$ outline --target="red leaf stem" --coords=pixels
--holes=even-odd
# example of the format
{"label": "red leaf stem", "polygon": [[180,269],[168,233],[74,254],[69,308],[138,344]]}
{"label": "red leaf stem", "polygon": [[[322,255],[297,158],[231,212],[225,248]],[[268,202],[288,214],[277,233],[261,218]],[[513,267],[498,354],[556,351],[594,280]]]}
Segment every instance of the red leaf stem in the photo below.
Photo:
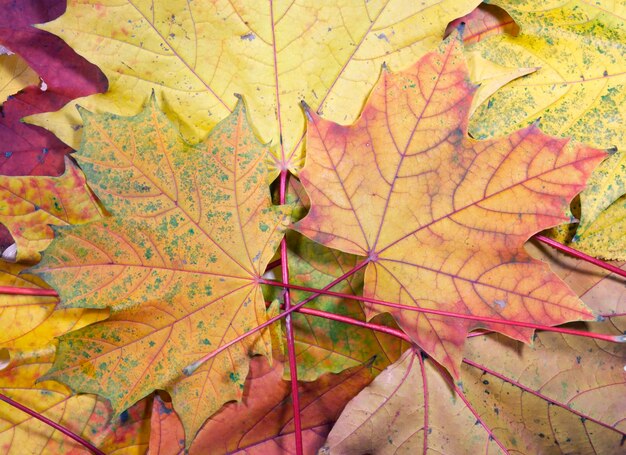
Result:
{"label": "red leaf stem", "polygon": [[68,429],[53,421],[33,410],[23,405],[0,393],[0,400],[41,421],[71,438],[92,452],[97,455],[107,455],[90,443]]}
{"label": "red leaf stem", "polygon": [[[310,302],[320,295],[320,291],[315,293],[294,305],[289,309],[263,323],[247,332],[246,332],[218,348],[197,361],[184,368],[183,372],[188,375],[194,371],[205,362],[216,356],[233,345],[239,342],[248,336],[261,330],[285,317],[292,312],[300,310],[303,306]],[[357,265],[353,268],[324,287],[323,290],[330,289],[366,266],[368,262],[364,261]]]}
{"label": "red leaf stem", "polygon": [[553,247],[558,250],[595,265],[618,275],[626,278],[626,271],[618,267],[601,260],[588,255],[580,251],[563,244],[543,235],[538,234],[533,237],[539,241]]}
{"label": "red leaf stem", "polygon": [[308,308],[300,308],[297,312],[304,314],[320,317],[361,327],[366,328],[397,337],[403,339],[412,344],[410,337],[400,330],[385,326],[359,320],[349,317],[320,310]]}
{"label": "red leaf stem", "polygon": [[613,336],[558,327],[547,326],[543,325],[520,321],[516,321],[478,316],[457,313],[440,310],[421,308],[398,304],[361,296],[353,295],[326,290],[321,290],[293,284],[261,279],[261,283],[278,287],[286,287],[307,292],[312,292],[346,299],[350,299],[377,304],[384,306],[405,310],[414,311],[448,317],[472,320],[497,324],[521,327],[560,333],[571,335],[598,339],[610,342],[626,342],[626,335]]}
{"label": "red leaf stem", "polygon": [[59,297],[57,292],[52,289],[24,288],[20,287],[4,286],[0,286],[0,294],[11,295],[23,295],[40,296],[44,296]]}
{"label": "red leaf stem", "polygon": [[[285,320],[285,332],[287,341],[288,357],[290,370],[291,390],[291,394],[293,410],[294,434],[297,455],[303,455],[303,449],[302,432],[299,399],[299,395],[297,375],[297,369],[294,332],[290,313],[287,313]],[[289,282],[289,274],[286,237],[283,237],[280,247],[281,271],[282,280],[285,284]],[[289,174],[287,170],[283,169],[280,174],[279,189],[280,204],[285,204],[286,200],[286,194],[287,180]],[[284,296],[284,309],[288,310],[292,307],[291,302],[290,289],[285,289]]]}

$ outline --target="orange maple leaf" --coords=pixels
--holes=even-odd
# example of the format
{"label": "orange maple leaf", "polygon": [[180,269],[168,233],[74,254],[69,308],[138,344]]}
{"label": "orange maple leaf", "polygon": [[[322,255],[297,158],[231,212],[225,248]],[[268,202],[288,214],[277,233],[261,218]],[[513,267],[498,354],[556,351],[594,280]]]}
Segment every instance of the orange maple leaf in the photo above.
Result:
{"label": "orange maple leaf", "polygon": [[62,336],[54,366],[45,378],[67,383],[74,391],[96,393],[110,400],[115,412],[121,412],[157,388],[170,392],[175,407],[182,417],[189,443],[205,420],[227,401],[240,399],[251,354],[270,354],[270,340],[265,333],[252,336],[195,369],[183,371],[186,366],[268,319],[259,280],[283,235],[291,208],[271,205],[264,161],[268,150],[254,137],[241,100],[234,112],[217,126],[203,143],[193,146],[186,144],[163,112],[158,109],[154,98],[141,114],[131,117],[82,112],[85,123],[85,138],[77,157],[94,189],[113,216],[79,226],[56,228],[55,239],[34,270],[60,293],[62,307],[111,308],[110,319]]}
{"label": "orange maple leaf", "polygon": [[[310,212],[295,228],[310,238],[329,247],[366,257],[364,296],[417,308],[433,309],[486,318],[554,325],[574,320],[592,320],[593,314],[546,265],[531,258],[523,248],[524,241],[543,229],[569,221],[567,204],[584,186],[584,182],[597,163],[605,157],[604,152],[543,134],[535,124],[503,138],[480,142],[467,137],[468,113],[475,88],[470,82],[458,39],[450,39],[436,52],[429,53],[406,71],[393,74],[385,69],[355,125],[341,126],[308,111],[307,160],[300,177],[311,199]],[[532,330],[498,323],[446,317],[395,307],[391,312],[400,326],[416,343],[458,378],[463,345],[468,331],[480,328],[495,330],[522,341],[529,341]],[[367,305],[368,317],[390,308],[372,302]]]}

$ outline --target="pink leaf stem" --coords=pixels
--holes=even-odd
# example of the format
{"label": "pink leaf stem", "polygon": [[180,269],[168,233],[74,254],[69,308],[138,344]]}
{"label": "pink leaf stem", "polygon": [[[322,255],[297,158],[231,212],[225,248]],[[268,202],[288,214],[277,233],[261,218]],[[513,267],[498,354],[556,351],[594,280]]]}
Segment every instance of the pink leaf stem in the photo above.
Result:
{"label": "pink leaf stem", "polygon": [[52,289],[24,288],[20,287],[4,286],[0,286],[0,294],[11,295],[21,295],[40,296],[44,296],[59,297],[57,292]]}
{"label": "pink leaf stem", "polygon": [[[285,320],[285,330],[287,342],[289,367],[290,367],[291,394],[293,410],[294,432],[296,451],[297,455],[303,455],[303,446],[298,386],[294,331],[290,313],[287,313]],[[281,274],[283,283],[289,283],[288,254],[286,237],[283,237],[280,246]],[[289,172],[284,169],[280,172],[279,190],[280,204],[285,204],[286,200],[286,189]],[[290,290],[285,288],[284,295],[284,309],[288,310],[292,307]]]}
{"label": "pink leaf stem", "polygon": [[23,405],[0,393],[0,400],[39,420],[62,433],[71,438],[92,452],[97,455],[106,455],[106,454],[90,443],[68,429],[53,421],[33,410]]}
{"label": "pink leaf stem", "polygon": [[414,311],[448,317],[472,320],[483,322],[521,327],[560,333],[577,336],[599,339],[604,341],[621,343],[626,341],[626,335],[622,335],[614,336],[558,327],[547,326],[528,322],[508,320],[463,314],[439,310],[422,308],[399,304],[366,297],[353,295],[326,290],[320,290],[308,287],[262,279],[261,283],[278,287],[286,287],[293,289],[309,292],[313,292],[345,299],[350,299],[377,304],[384,306],[405,310]]}
{"label": "pink leaf stem", "polygon": [[[310,302],[321,294],[317,292],[297,303],[287,310],[239,336],[203,357],[197,361],[189,365],[183,369],[184,374],[189,375],[193,373],[198,367],[207,361],[216,356],[233,345],[241,341],[247,337],[263,329],[285,317],[292,312],[300,310],[303,306]],[[365,267],[369,261],[364,261],[334,280],[323,288],[324,291],[333,287]]]}
{"label": "pink leaf stem", "polygon": [[533,238],[558,250],[595,265],[618,275],[626,278],[626,271],[618,267],[596,258],[595,258],[580,251],[563,244],[543,235],[537,234]]}

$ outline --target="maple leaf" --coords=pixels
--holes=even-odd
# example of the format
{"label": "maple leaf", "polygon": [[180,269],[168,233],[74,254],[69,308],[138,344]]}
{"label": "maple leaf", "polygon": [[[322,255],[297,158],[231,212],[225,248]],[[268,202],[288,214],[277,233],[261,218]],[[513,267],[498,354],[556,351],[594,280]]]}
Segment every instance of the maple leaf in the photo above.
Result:
{"label": "maple leaf", "polygon": [[282,236],[291,209],[271,205],[266,183],[265,150],[255,137],[246,119],[243,101],[202,143],[192,147],[183,142],[171,123],[157,107],[155,99],[137,116],[126,118],[110,114],[97,115],[82,111],[86,132],[82,146],[76,157],[96,192],[113,217],[79,226],[55,228],[56,236],[35,271],[60,292],[62,307],[111,308],[110,319],[61,337],[57,359],[47,378],[64,382],[77,391],[96,393],[109,399],[117,414],[157,388],[169,391],[176,409],[182,417],[189,443],[202,423],[226,401],[240,399],[251,353],[268,354],[270,341],[267,335],[250,337],[198,368],[182,369],[244,332],[264,322],[267,317],[259,281]]}
{"label": "maple leaf", "polygon": [[106,89],[106,81],[101,71],[76,53],[62,40],[51,34],[33,27],[33,24],[47,22],[55,19],[63,13],[66,7],[66,0],[59,0],[0,0],[0,9],[3,13],[0,17],[0,43],[23,58],[28,64],[43,80],[50,90],[65,96],[66,102],[73,98],[89,95]]}
{"label": "maple leaf", "polygon": [[[542,128],[546,133],[569,137],[599,147],[618,151],[589,178],[589,185],[581,194],[580,237],[599,215],[626,192],[626,138],[624,126],[626,119],[624,80],[626,66],[623,49],[626,44],[626,1],[589,3],[585,1],[559,2],[548,5],[539,0],[528,1],[523,3],[501,0],[493,2],[507,10],[522,29],[518,37],[503,33],[468,47],[469,52],[479,52],[483,57],[506,66],[536,66],[542,68],[526,78],[516,80],[499,91],[477,110],[470,123],[470,132],[474,137],[483,138],[510,132],[540,117]],[[585,245],[573,245],[590,251]]]}
{"label": "maple leaf", "polygon": [[452,34],[456,28],[462,25],[464,26],[463,39],[464,44],[474,44],[495,35],[506,34],[518,37],[520,28],[511,16],[502,8],[494,4],[481,3],[480,5],[468,14],[453,21],[447,26],[446,35]]}
{"label": "maple leaf", "polygon": [[[497,334],[473,337],[468,342],[462,369],[462,389],[439,372],[431,360],[409,350],[399,361],[389,367],[348,404],[329,436],[322,454],[378,454],[432,450],[441,453],[547,453],[620,453],[626,432],[620,422],[623,418],[623,396],[626,390],[623,368],[624,349],[621,345],[545,332],[537,335],[532,348]],[[622,333],[602,323],[591,323],[589,329]]]}
{"label": "maple leaf", "polygon": [[[2,324],[0,332],[0,345],[10,353],[11,358],[18,356],[33,356],[33,352],[49,349],[52,339],[65,333],[69,330],[87,325],[102,319],[106,313],[101,310],[81,309],[73,309],[55,310],[58,298],[51,296],[17,295],[3,295],[0,301],[0,312]],[[43,289],[49,290],[48,286],[35,276],[25,274],[26,265],[18,264],[12,264],[2,261],[0,269],[0,286],[12,286],[35,291]]]}
{"label": "maple leaf", "polygon": [[[497,451],[527,453],[619,453],[626,433],[622,423],[624,411],[621,398],[626,388],[626,377],[623,372],[624,346],[580,337],[570,337],[556,333],[542,332],[537,334],[531,347],[495,334],[471,337],[467,343],[462,366],[462,388],[433,369],[433,361],[407,351],[400,361],[389,367],[346,407],[320,453],[395,453],[403,449],[413,452],[429,449],[447,453],[474,453],[493,448]],[[587,329],[598,333],[621,334],[624,328],[626,303],[623,280],[591,265],[530,241],[527,245],[532,255],[550,263],[556,273],[575,288],[585,302],[611,320],[586,324]],[[469,443],[478,444],[478,448],[466,448]],[[459,441],[464,445],[455,449]]]}
{"label": "maple leaf", "polygon": [[[376,3],[353,0],[318,2],[278,2],[249,0],[236,3],[171,1],[164,5],[147,0],[86,2],[72,0],[63,17],[41,27],[61,37],[77,51],[104,70],[111,86],[106,94],[79,100],[81,105],[95,112],[109,111],[125,115],[134,114],[145,102],[145,94],[154,89],[185,137],[195,143],[234,107],[235,102],[230,93],[241,93],[248,101],[252,121],[264,140],[273,142],[277,168],[299,169],[302,160],[305,119],[297,103],[305,96],[314,108],[339,121],[350,121],[358,115],[360,104],[376,81],[382,62],[400,68],[410,65],[419,55],[437,45],[448,22],[470,11],[480,0],[431,0],[399,4],[388,0]],[[58,114],[30,117],[29,121],[48,128],[66,143],[78,147],[80,131],[72,129],[82,123],[70,105]]]}
{"label": "maple leaf", "polygon": [[[205,423],[189,451],[190,455],[242,452],[262,455],[296,453],[293,438],[293,409],[290,402],[290,384],[283,380],[284,361],[275,358],[271,367],[262,357],[255,357],[251,362],[249,376],[246,381],[242,401],[238,403],[228,403]],[[325,438],[347,402],[373,379],[372,371],[365,365],[346,370],[339,374],[325,374],[315,381],[299,385],[304,448],[305,453],[313,453],[322,446]],[[150,454],[158,454],[161,447],[168,447],[172,441],[167,439],[169,432],[177,432],[180,424],[170,406],[165,406],[162,418],[161,432],[153,435]],[[179,453],[174,450],[165,453]],[[155,444],[157,440],[161,441],[160,445]],[[181,444],[177,450],[183,450]]]}
{"label": "maple leaf", "polygon": [[[605,153],[583,146],[568,146],[567,141],[546,136],[534,125],[503,138],[480,142],[467,137],[467,115],[473,93],[458,41],[451,40],[437,52],[426,54],[412,69],[394,75],[385,70],[355,126],[341,126],[308,112],[307,161],[300,177],[311,199],[311,211],[295,225],[297,230],[317,242],[345,252],[367,257],[364,296],[387,302],[488,318],[507,319],[552,325],[593,317],[591,311],[543,264],[530,258],[521,246],[535,232],[570,220],[565,214],[569,200],[584,187],[582,183]],[[458,377],[462,346],[468,331],[478,328],[492,329],[526,342],[533,331],[491,322],[455,319],[398,308],[391,311],[400,326],[419,346]],[[369,315],[390,309],[380,305],[368,304]]]}
{"label": "maple leaf", "polygon": [[[106,453],[114,453],[118,451],[126,453],[144,453],[148,442],[150,418],[145,411],[146,401],[140,402],[124,414],[114,416],[108,404],[94,395],[73,395],[69,388],[54,381],[38,381],[51,365],[50,359],[35,358],[23,363],[17,362],[0,372],[0,392],[38,412],[42,415],[81,436]],[[66,454],[87,454],[91,452],[46,424],[0,401],[0,449],[4,454],[43,453]]]}
{"label": "maple leaf", "polygon": [[430,452],[441,453],[505,453],[484,426],[475,424],[478,417],[470,406],[458,397],[451,395],[451,386],[431,359],[421,359],[420,354],[409,348],[397,362],[390,366],[348,404],[330,433],[325,445],[320,451],[320,455],[335,454],[381,454]]}
{"label": "maple leaf", "polygon": [[480,51],[484,57],[506,66],[538,66],[540,70],[529,76],[509,84],[492,97],[489,103],[478,110],[470,123],[470,132],[477,137],[493,136],[512,131],[541,117],[542,128],[549,134],[571,137],[597,147],[606,148],[615,146],[622,151],[626,145],[623,125],[625,120],[623,80],[626,67],[622,51],[626,43],[625,2],[621,1],[604,4],[592,4],[585,1],[557,2],[547,7],[541,0],[532,0],[522,3],[506,0],[490,2],[505,9],[520,26],[519,36],[504,34],[491,37],[474,45],[470,49]]}
{"label": "maple leaf", "polygon": [[101,211],[97,202],[87,187],[83,173],[66,157],[65,173],[58,177],[31,176],[17,177],[0,176],[0,223],[7,227],[17,246],[16,261],[39,261],[39,252],[45,249],[54,236],[50,225],[62,225],[82,223],[100,218]]}
{"label": "maple leaf", "polygon": [[[4,295],[0,301],[0,319],[2,326],[0,333],[0,345],[5,356],[3,364],[0,368],[0,389],[1,393],[39,412],[53,421],[62,425],[98,445],[109,439],[113,430],[122,431],[119,419],[108,422],[112,412],[106,403],[93,396],[83,395],[75,398],[67,387],[52,381],[40,383],[35,382],[51,367],[55,349],[54,337],[105,318],[107,312],[103,310],[75,309],[55,309],[57,298],[50,296],[20,295]],[[75,453],[82,453],[81,447],[52,428],[0,401],[0,447],[3,453],[11,454],[32,453]],[[22,273],[26,265],[1,263],[0,272],[0,286],[14,286],[35,291],[48,288],[36,277]],[[128,438],[120,438],[108,443],[111,447],[124,448],[124,441],[129,442]],[[137,432],[133,440],[145,438],[145,424],[141,433],[135,427],[131,432]]]}
{"label": "maple leaf", "polygon": [[[368,329],[315,316],[297,313],[292,316],[299,380],[310,381],[327,372],[336,373],[367,362],[373,358],[372,369],[379,372],[397,359],[408,346],[395,336],[374,332]],[[287,234],[290,275],[290,283],[321,289],[355,266],[359,258],[355,256],[327,249],[298,234],[291,232]],[[307,305],[308,309],[326,311],[364,321],[365,313],[358,301],[320,296]],[[363,274],[358,272],[332,289],[348,295],[361,295],[363,283]],[[294,290],[291,297],[298,301],[305,297],[305,293]]]}

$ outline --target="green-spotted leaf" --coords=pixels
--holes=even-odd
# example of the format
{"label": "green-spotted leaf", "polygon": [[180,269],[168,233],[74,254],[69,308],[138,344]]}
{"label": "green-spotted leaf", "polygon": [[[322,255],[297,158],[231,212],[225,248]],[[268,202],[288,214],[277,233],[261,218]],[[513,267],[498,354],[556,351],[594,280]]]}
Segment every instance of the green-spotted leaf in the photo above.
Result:
{"label": "green-spotted leaf", "polygon": [[154,100],[136,117],[82,113],[85,124],[84,141],[76,157],[94,189],[113,216],[84,225],[56,228],[56,237],[35,270],[59,291],[63,307],[111,308],[110,319],[61,337],[57,359],[47,378],[67,383],[74,391],[95,393],[108,398],[119,413],[155,389],[166,389],[172,396],[175,409],[182,416],[188,443],[206,419],[229,400],[240,399],[251,353],[271,353],[268,333],[247,338],[185,376],[182,369],[267,319],[264,301],[258,281],[282,237],[290,211],[284,207],[272,206],[266,182],[266,149],[256,138],[248,123],[243,102],[200,145],[186,145]]}

